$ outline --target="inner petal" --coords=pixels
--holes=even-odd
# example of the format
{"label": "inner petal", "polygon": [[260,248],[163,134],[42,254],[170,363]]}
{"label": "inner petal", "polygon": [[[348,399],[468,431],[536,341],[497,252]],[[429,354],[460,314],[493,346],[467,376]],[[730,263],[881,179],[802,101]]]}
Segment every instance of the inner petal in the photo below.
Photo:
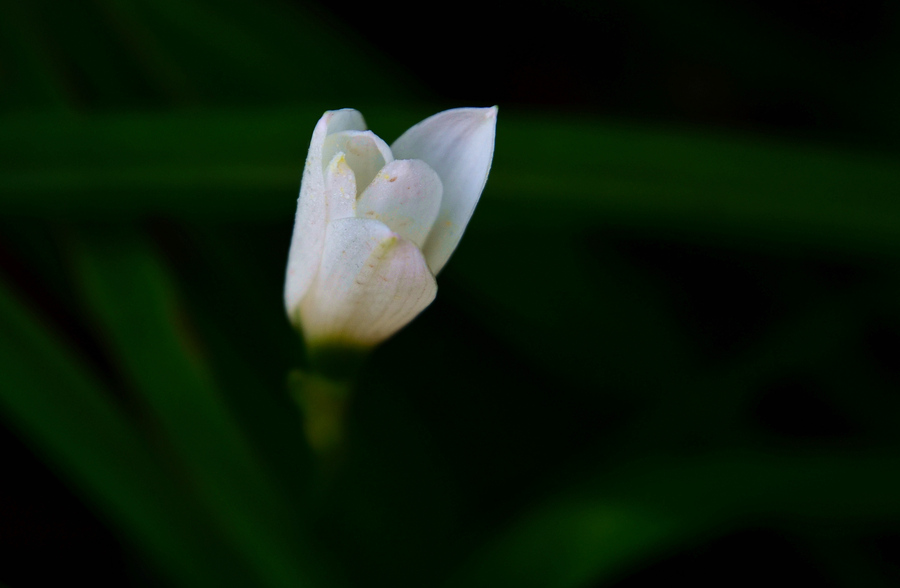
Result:
{"label": "inner petal", "polygon": [[344,152],[347,163],[354,173],[358,190],[362,191],[373,179],[380,169],[393,160],[390,148],[383,140],[370,131],[355,131],[351,130],[332,134],[326,137],[323,148],[323,162],[330,162],[337,152]]}
{"label": "inner petal", "polygon": [[443,188],[440,178],[434,170],[421,160],[395,160],[384,167],[360,196],[357,206],[357,217],[362,218],[378,219],[403,238],[411,241],[421,248],[433,225],[440,209]]}
{"label": "inner petal", "polygon": [[351,218],[356,216],[356,206],[357,192],[355,175],[346,160],[346,155],[340,151],[333,156],[325,171],[325,194],[327,205],[327,214],[328,222],[343,218]]}

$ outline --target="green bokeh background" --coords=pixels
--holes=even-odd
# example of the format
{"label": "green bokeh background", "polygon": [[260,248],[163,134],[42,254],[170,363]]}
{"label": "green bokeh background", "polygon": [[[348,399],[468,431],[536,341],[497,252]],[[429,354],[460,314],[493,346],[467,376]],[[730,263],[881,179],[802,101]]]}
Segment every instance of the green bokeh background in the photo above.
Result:
{"label": "green bokeh background", "polygon": [[[893,3],[837,1],[546,2],[529,9],[481,3],[344,6],[276,0],[5,0],[0,12],[0,585],[23,588],[86,580],[97,586],[640,587],[684,579],[696,586],[890,586],[900,584],[900,167],[900,12]],[[284,315],[281,292],[299,180],[312,128],[324,109],[355,107],[388,143],[417,121],[446,107],[500,105],[494,166],[481,202],[459,248],[441,275],[436,303],[369,358],[350,409],[348,449],[340,468],[325,475],[315,470],[286,381],[304,354]]]}

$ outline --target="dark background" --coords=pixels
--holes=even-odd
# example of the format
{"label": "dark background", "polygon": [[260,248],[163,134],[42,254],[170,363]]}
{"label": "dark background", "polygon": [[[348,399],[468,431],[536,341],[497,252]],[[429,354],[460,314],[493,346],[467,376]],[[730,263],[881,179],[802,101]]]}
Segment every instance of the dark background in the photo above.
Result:
{"label": "dark background", "polygon": [[[291,495],[310,513],[307,531],[349,585],[650,586],[676,578],[697,585],[891,586],[900,583],[898,420],[900,412],[900,172],[896,162],[900,121],[900,13],[895,3],[835,1],[542,2],[529,7],[476,2],[350,6],[330,3],[136,0],[6,2],[0,5],[0,155],[1,417],[0,582],[14,588],[85,579],[98,586],[179,585],[116,505],[117,485],[83,481],[92,459],[55,449],[89,425],[69,411],[59,427],[20,400],[67,393],[52,357],[81,365],[155,446],[162,443],[143,402],[181,369],[205,373],[259,454],[288,489],[304,487],[299,419],[285,396],[285,374],[301,362],[301,345],[283,317],[281,289],[299,178],[312,126],[325,109],[356,107],[388,143],[416,121],[447,107],[500,105],[494,167],[481,203],[454,258],[439,278],[439,298],[418,319],[372,354],[350,413],[351,443],[345,465],[324,496]],[[64,351],[57,357],[34,342],[44,332]]]}

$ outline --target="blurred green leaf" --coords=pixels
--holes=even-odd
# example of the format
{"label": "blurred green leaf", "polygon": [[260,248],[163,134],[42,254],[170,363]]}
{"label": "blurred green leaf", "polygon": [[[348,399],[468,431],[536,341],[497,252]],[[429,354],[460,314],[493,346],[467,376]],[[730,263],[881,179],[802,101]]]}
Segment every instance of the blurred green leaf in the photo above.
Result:
{"label": "blurred green leaf", "polygon": [[550,588],[577,587],[618,572],[626,564],[640,562],[642,558],[671,543],[678,535],[679,528],[664,517],[625,505],[597,501],[593,503],[560,504],[534,513],[512,527],[489,550],[485,556],[448,583],[448,587],[516,586]]}
{"label": "blurred green leaf", "polygon": [[234,1],[97,0],[89,2],[59,4],[50,0],[13,0],[0,6],[0,49],[4,58],[3,85],[0,89],[0,106],[17,112],[49,107],[91,111],[98,107],[129,108],[159,105],[194,107],[198,105],[294,104],[314,96],[322,105],[357,100],[360,86],[366,88],[367,101],[390,103],[425,92],[414,79],[397,68],[361,38],[304,5],[270,0],[256,2]]}
{"label": "blurred green leaf", "polygon": [[599,481],[569,484],[565,491],[522,516],[520,521],[492,541],[448,582],[447,588],[510,585],[549,588],[572,588],[607,579],[647,557],[696,536],[752,520],[793,520],[816,519],[862,523],[897,521],[900,517],[900,479],[895,474],[900,458],[890,455],[836,456],[832,454],[804,455],[724,454],[670,462],[634,461],[618,471],[607,471]]}
{"label": "blurred green leaf", "polygon": [[[894,228],[900,224],[900,202],[895,197],[900,174],[892,158],[876,153],[859,153],[759,139],[631,129],[592,121],[575,122],[512,112],[500,116],[496,161],[478,213],[479,222],[496,226],[533,226],[570,234],[599,223],[658,228],[679,232],[698,231],[784,246],[807,244],[897,255],[899,242]],[[0,206],[4,214],[35,215],[51,210],[60,215],[97,216],[163,214],[205,218],[291,218],[311,130],[321,111],[309,107],[289,113],[281,112],[103,116],[87,120],[37,116],[0,121],[0,186],[5,194]],[[374,109],[365,112],[374,128],[390,141],[391,131],[416,121],[413,115]]]}
{"label": "blurred green leaf", "polygon": [[183,296],[186,312],[205,351],[203,356],[230,411],[239,421],[267,474],[280,481],[293,502],[301,501],[310,491],[309,479],[312,465],[298,407],[286,390],[286,374],[295,367],[302,354],[302,341],[286,320],[281,298],[285,253],[272,256],[270,230],[237,224],[180,223],[163,225],[154,232]]}
{"label": "blurred green leaf", "polygon": [[0,371],[3,375],[0,403],[6,418],[88,496],[90,501],[133,540],[153,555],[172,580],[183,586],[218,585],[239,585],[246,576],[233,552],[222,543],[200,507],[140,435],[138,427],[110,397],[107,392],[67,350],[39,324],[29,311],[2,287],[0,291]]}
{"label": "blurred green leaf", "polygon": [[234,418],[229,414],[204,368],[201,343],[195,340],[189,317],[184,315],[167,272],[148,245],[131,229],[123,227],[82,233],[72,246],[76,273],[86,303],[94,317],[111,354],[148,409],[185,468],[185,472],[229,541],[248,557],[265,585],[278,586],[316,585],[315,561],[300,532],[301,517],[264,473]]}

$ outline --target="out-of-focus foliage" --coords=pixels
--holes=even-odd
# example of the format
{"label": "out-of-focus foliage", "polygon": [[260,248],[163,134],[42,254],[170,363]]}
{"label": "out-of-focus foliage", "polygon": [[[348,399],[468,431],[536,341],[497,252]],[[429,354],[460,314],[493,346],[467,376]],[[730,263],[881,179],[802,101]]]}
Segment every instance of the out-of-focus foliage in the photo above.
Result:
{"label": "out-of-focus foliage", "polygon": [[[844,3],[772,3],[556,2],[533,14],[461,4],[428,27],[414,10],[296,4],[280,0],[100,0],[68,3],[16,0],[0,4],[0,416],[7,429],[0,441],[7,470],[0,493],[0,581],[17,588],[87,577],[109,586],[645,586],[676,576],[700,586],[760,585],[774,575],[807,586],[887,586],[897,582],[900,539],[900,169],[897,160],[897,11],[866,4],[838,26]],[[441,280],[436,304],[369,358],[349,414],[349,446],[338,469],[323,474],[312,467],[298,410],[287,393],[287,373],[302,362],[302,348],[283,315],[281,288],[299,180],[312,126],[325,108],[358,107],[376,132],[388,140],[442,107],[500,104],[495,163],[477,214]]]}

